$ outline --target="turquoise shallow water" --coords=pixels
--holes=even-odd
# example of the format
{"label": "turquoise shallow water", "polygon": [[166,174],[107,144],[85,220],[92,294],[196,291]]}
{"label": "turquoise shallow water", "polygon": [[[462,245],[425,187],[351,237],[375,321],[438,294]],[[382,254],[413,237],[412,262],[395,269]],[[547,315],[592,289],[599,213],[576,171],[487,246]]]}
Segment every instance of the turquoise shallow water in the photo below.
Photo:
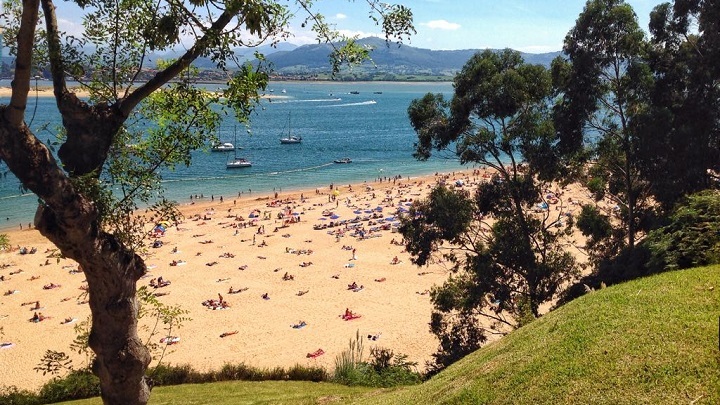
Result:
{"label": "turquoise shallow water", "polygon": [[[219,133],[220,140],[232,142],[237,130],[237,144],[243,148],[237,154],[254,162],[251,168],[227,170],[224,165],[233,153],[195,152],[192,166],[163,174],[167,197],[182,202],[197,194],[231,197],[241,193],[245,196],[284,190],[309,189],[336,184],[345,184],[372,181],[382,176],[412,176],[456,170],[462,168],[452,155],[436,157],[427,162],[420,162],[411,157],[416,136],[407,117],[407,108],[412,100],[430,92],[452,96],[451,83],[412,83],[272,82],[269,87],[278,98],[264,101],[251,118],[250,133],[228,116]],[[37,199],[31,194],[23,194],[15,177],[8,173],[0,182],[0,227],[13,226],[31,221]],[[32,127],[42,140],[50,139],[53,134],[41,128],[48,122],[50,128],[59,124],[53,98],[39,99]],[[294,145],[281,145],[279,139],[287,134],[289,116],[293,135],[303,136],[303,143]],[[351,164],[334,164],[333,160],[345,157],[352,158]],[[29,117],[35,107],[29,106]]]}

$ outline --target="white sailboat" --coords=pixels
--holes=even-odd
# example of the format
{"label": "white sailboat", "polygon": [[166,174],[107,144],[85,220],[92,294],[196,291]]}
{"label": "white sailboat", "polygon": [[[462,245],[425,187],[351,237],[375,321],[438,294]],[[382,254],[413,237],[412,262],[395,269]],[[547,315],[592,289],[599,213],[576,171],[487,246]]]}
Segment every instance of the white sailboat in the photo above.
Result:
{"label": "white sailboat", "polygon": [[[227,169],[236,168],[242,168],[251,167],[252,163],[248,160],[244,158],[239,158],[237,155],[237,149],[234,149],[235,153],[234,154],[234,158],[233,160],[226,163],[226,167]],[[234,138],[235,136],[234,142],[236,143],[237,142],[236,137],[236,130],[235,128]]]}
{"label": "white sailboat", "polygon": [[283,144],[298,144],[302,142],[302,137],[293,135],[291,134],[290,115],[289,113],[288,120],[288,132],[287,136],[280,139],[280,143]]}

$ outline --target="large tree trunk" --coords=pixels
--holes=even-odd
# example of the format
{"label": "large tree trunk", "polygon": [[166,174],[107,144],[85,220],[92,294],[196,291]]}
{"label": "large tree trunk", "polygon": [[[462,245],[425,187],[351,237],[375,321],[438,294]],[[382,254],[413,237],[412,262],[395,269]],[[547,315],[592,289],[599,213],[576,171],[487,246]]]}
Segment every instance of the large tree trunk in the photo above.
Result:
{"label": "large tree trunk", "polygon": [[86,276],[90,292],[89,301],[92,317],[92,325],[89,343],[96,355],[92,370],[100,378],[102,398],[105,404],[146,404],[149,398],[150,390],[144,379],[145,371],[151,359],[148,350],[137,336],[137,320],[138,304],[136,296],[136,282],[144,273],[146,268],[141,258],[121,245],[113,236],[103,232],[79,238],[70,237],[63,227],[59,226],[54,213],[48,209],[41,207],[36,218],[36,226],[41,232],[60,248],[65,255],[74,259],[81,265]]}
{"label": "large tree trunk", "polygon": [[[103,401],[107,404],[146,404],[149,397],[149,389],[144,379],[144,373],[150,361],[150,355],[137,336],[137,315],[136,282],[147,270],[141,258],[123,245],[117,238],[101,230],[96,206],[74,187],[66,173],[62,171],[50,152],[30,131],[23,123],[19,128],[9,124],[4,118],[6,109],[0,107],[0,157],[23,184],[36,194],[42,202],[35,219],[36,228],[60,249],[65,256],[77,261],[82,267],[87,279],[90,293],[89,301],[93,319],[90,337],[90,345],[97,357],[92,370],[100,378]],[[97,128],[89,123],[87,128]]]}

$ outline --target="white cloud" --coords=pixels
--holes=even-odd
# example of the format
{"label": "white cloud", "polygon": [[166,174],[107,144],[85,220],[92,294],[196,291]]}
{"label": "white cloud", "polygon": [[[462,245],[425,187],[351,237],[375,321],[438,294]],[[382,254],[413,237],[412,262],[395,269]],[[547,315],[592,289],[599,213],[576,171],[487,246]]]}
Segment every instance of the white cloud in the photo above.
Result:
{"label": "white cloud", "polygon": [[448,30],[454,31],[460,29],[461,25],[456,23],[452,23],[445,20],[433,20],[426,23],[422,23],[421,25],[426,26],[431,29]]}
{"label": "white cloud", "polygon": [[58,17],[58,25],[60,29],[69,35],[78,36],[82,35],[84,31],[84,27],[79,23],[75,21],[60,17]]}
{"label": "white cloud", "polygon": [[347,15],[340,13],[339,13],[335,15],[335,18],[339,20],[342,20],[347,18]]}

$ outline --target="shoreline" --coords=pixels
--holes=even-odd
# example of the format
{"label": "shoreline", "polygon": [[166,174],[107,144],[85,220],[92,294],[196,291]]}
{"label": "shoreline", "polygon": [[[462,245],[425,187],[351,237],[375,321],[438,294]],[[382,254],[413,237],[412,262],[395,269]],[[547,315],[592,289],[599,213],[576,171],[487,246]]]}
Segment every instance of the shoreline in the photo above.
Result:
{"label": "shoreline", "polygon": [[[206,203],[210,204],[213,203],[212,198],[218,198],[231,199],[245,202],[266,200],[273,197],[276,193],[284,195],[293,195],[308,194],[317,190],[328,187],[327,183],[323,185],[316,184],[311,186],[284,187],[280,187],[276,190],[264,189],[254,190],[250,192],[246,190],[242,190],[240,196],[228,193],[224,194],[214,194],[210,193],[206,195],[204,192],[188,195],[182,198],[167,198],[177,203],[178,208],[188,205],[199,200],[201,204]],[[420,178],[428,178],[438,175],[449,175],[468,171],[472,172],[473,168],[462,168],[464,169],[447,172],[434,171],[407,176],[400,174],[396,174],[389,176],[383,176],[383,178],[388,178],[399,177],[405,181],[409,181]],[[0,233],[9,233],[15,231],[23,231],[27,230],[26,221],[33,221],[35,213],[35,207],[32,213],[26,214],[28,215],[25,219],[18,223],[8,223],[8,221],[0,221]],[[378,183],[378,178],[372,180],[352,181],[348,183],[338,183],[338,187],[345,187],[349,185],[354,185],[359,187],[368,184]],[[37,199],[34,193],[29,193],[5,198],[30,198]],[[163,195],[174,194],[166,189]],[[137,209],[143,210],[144,206]]]}

